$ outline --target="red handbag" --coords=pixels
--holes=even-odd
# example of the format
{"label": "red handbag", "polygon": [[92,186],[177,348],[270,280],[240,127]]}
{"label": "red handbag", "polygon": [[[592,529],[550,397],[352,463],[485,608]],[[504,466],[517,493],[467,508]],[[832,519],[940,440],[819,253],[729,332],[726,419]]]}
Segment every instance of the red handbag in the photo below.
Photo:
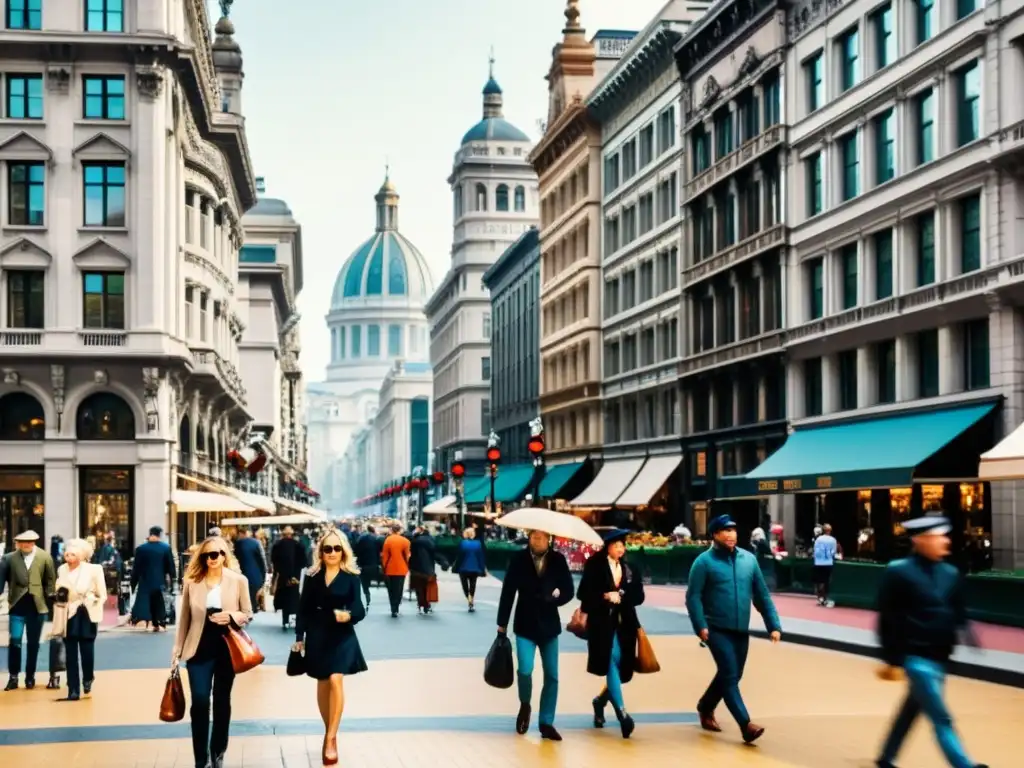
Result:
{"label": "red handbag", "polygon": [[186,706],[185,696],[178,668],[175,666],[172,670],[167,681],[161,702],[159,714],[159,719],[164,722],[179,722],[184,718]]}

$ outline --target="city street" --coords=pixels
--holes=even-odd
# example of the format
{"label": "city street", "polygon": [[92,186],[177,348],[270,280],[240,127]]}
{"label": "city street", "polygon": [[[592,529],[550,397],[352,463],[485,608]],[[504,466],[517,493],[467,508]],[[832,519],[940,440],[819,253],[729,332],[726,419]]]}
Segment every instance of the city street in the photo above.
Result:
{"label": "city street", "polygon": [[[389,618],[383,590],[375,589],[370,614],[357,630],[371,670],[346,681],[347,705],[339,742],[341,764],[350,768],[415,768],[442,765],[464,768],[633,764],[712,759],[719,765],[818,768],[868,767],[887,723],[902,694],[902,686],[877,682],[871,659],[792,644],[753,643],[743,691],[754,717],[768,731],[755,747],[743,747],[723,707],[718,714],[726,732],[712,736],[697,729],[694,704],[712,673],[710,658],[689,633],[687,621],[664,590],[640,612],[664,669],[659,675],[637,677],[626,688],[627,705],[638,723],[633,739],[623,742],[612,722],[601,732],[590,727],[590,701],[602,683],[586,673],[582,642],[563,634],[558,725],[566,739],[560,744],[542,742],[534,729],[526,737],[514,734],[515,691],[490,689],[482,680],[482,659],[493,637],[499,582],[489,578],[480,584],[477,613],[468,615],[455,579],[441,575],[441,601],[434,616],[420,617],[408,602],[399,621]],[[76,766],[192,766],[187,723],[160,724],[157,712],[170,657],[172,636],[117,629],[102,633],[97,645],[98,674],[92,696],[77,703],[56,703],[59,693],[42,689],[4,693],[0,699],[0,756],[6,764],[28,764],[55,759]],[[292,634],[282,633],[276,615],[259,615],[251,632],[267,656],[266,665],[236,680],[228,766],[318,766],[321,734],[311,679],[286,677],[284,667]],[[1024,690],[953,677],[948,682],[950,704],[971,753],[994,766],[1010,765],[1015,736],[1013,722],[1024,705]],[[899,764],[905,768],[943,765],[928,726],[917,725]],[[538,667],[535,698],[541,688]]]}

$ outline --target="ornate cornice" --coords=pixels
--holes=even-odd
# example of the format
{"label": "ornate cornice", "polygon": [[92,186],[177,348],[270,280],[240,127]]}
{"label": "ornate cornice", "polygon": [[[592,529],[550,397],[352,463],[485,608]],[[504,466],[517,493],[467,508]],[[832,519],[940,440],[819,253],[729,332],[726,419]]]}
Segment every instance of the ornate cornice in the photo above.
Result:
{"label": "ornate cornice", "polygon": [[552,167],[564,154],[587,130],[590,124],[589,114],[581,98],[576,97],[569,107],[563,111],[553,126],[549,127],[528,158],[539,176]]}
{"label": "ornate cornice", "polygon": [[604,117],[620,108],[622,104],[631,101],[634,94],[656,79],[664,67],[672,62],[674,48],[682,37],[681,33],[670,26],[672,22],[664,21],[641,41],[636,43],[627,54],[592,92],[587,102],[588,106],[598,119],[603,121]]}
{"label": "ornate cornice", "polygon": [[716,5],[691,27],[675,47],[675,56],[681,77],[685,80],[695,77],[701,68],[708,65],[725,51],[735,48],[740,38],[779,6],[779,0],[734,0],[733,2]]}

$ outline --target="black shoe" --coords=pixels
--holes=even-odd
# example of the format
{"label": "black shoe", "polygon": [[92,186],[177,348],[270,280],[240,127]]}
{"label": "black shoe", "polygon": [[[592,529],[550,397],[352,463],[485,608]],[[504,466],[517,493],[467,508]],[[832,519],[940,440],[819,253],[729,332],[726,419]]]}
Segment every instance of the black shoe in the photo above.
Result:
{"label": "black shoe", "polygon": [[399,614],[397,611],[392,611],[391,616],[393,618],[398,618]]}
{"label": "black shoe", "polygon": [[881,759],[877,759],[875,763],[876,768],[897,768],[894,764],[887,760]]}
{"label": "black shoe", "polygon": [[531,715],[531,706],[528,704],[521,704],[519,712],[516,721],[516,732],[521,735],[528,733]]}
{"label": "black shoe", "polygon": [[56,689],[60,688],[60,675],[52,675],[49,679],[46,688],[49,689]]}
{"label": "black shoe", "polygon": [[606,701],[603,697],[599,696],[593,699],[592,702],[594,716],[593,721],[593,726],[598,729],[603,728],[606,722],[604,712]]}
{"label": "black shoe", "polygon": [[69,691],[67,697],[57,700],[62,701],[72,702],[80,700],[80,695],[78,691]]}
{"label": "black shoe", "polygon": [[562,738],[558,731],[551,725],[541,724],[538,729],[543,740],[544,739],[555,741],[561,741]]}
{"label": "black shoe", "polygon": [[223,754],[212,757],[210,763],[210,768],[223,768],[224,764],[224,755]]}
{"label": "black shoe", "polygon": [[620,726],[623,739],[629,739],[635,728],[635,723],[632,717],[623,711],[619,718]]}
{"label": "black shoe", "polygon": [[11,675],[4,689],[5,691],[9,691],[16,690],[19,686],[18,677]]}
{"label": "black shoe", "polygon": [[26,677],[25,682],[25,688],[30,690],[35,688],[35,679]]}
{"label": "black shoe", "polygon": [[91,693],[92,687],[94,681],[91,679],[89,680],[83,681],[83,692],[87,695]]}

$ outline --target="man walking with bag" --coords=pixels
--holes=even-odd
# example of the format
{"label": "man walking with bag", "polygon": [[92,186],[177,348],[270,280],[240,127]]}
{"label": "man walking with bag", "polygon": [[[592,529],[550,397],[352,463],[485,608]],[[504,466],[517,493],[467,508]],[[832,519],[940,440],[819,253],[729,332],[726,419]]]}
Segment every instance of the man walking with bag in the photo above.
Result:
{"label": "man walking with bag", "polygon": [[21,670],[23,640],[26,648],[25,667],[25,688],[32,689],[35,685],[35,675],[42,630],[49,611],[47,597],[53,594],[55,589],[56,573],[52,558],[46,551],[35,545],[40,535],[30,530],[17,535],[14,540],[17,547],[15,551],[4,555],[0,571],[4,576],[0,586],[1,593],[6,583],[9,587],[9,639],[8,654],[9,678],[5,691],[18,689]]}
{"label": "man walking with bag", "polygon": [[749,648],[750,607],[752,602],[762,616],[773,643],[780,642],[781,624],[756,558],[752,553],[737,547],[736,523],[726,514],[713,519],[706,528],[714,541],[711,547],[696,558],[689,575],[686,599],[687,611],[695,633],[710,650],[718,671],[697,705],[701,728],[711,732],[720,732],[721,728],[715,717],[715,709],[722,700],[739,726],[745,743],[752,743],[764,733],[764,728],[751,721],[739,690]]}

